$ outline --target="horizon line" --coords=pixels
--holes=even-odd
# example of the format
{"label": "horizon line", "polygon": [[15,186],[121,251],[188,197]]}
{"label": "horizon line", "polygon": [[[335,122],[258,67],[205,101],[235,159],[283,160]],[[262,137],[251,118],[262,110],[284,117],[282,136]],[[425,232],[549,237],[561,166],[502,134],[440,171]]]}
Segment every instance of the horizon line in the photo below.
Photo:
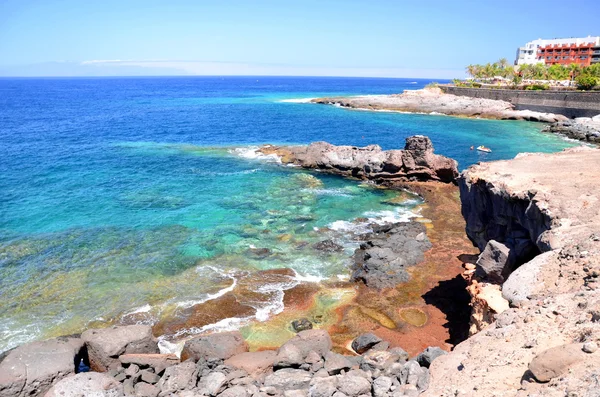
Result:
{"label": "horizon line", "polygon": [[63,78],[150,78],[173,77],[219,77],[223,78],[228,77],[278,77],[307,78],[350,78],[389,79],[404,79],[427,80],[432,80],[436,79],[441,80],[453,80],[449,78],[413,77],[373,76],[348,76],[326,75],[260,75],[228,74],[224,75],[214,74],[174,74],[172,75],[166,74],[164,75],[82,75],[43,75],[29,76],[25,75],[21,76],[15,75],[0,75],[0,79],[16,78],[23,79],[48,78],[54,78],[58,79]]}

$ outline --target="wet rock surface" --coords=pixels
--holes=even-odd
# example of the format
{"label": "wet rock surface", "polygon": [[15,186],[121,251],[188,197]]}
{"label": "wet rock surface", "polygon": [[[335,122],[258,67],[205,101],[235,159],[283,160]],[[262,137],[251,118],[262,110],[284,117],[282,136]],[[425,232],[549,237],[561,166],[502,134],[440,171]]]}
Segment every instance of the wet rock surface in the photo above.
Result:
{"label": "wet rock surface", "polygon": [[404,150],[392,150],[384,151],[377,145],[370,145],[365,147],[337,146],[324,142],[316,142],[306,146],[296,146],[278,147],[270,145],[264,146],[259,150],[264,154],[269,155],[274,154],[280,157],[282,163],[293,164],[310,169],[314,169],[360,179],[372,180],[378,183],[391,180],[398,181],[438,181],[448,183],[453,183],[458,175],[457,164],[455,160],[439,155],[434,154],[433,145],[428,137],[418,135],[407,138]]}
{"label": "wet rock surface", "polygon": [[423,253],[432,247],[427,237],[425,227],[422,223],[411,221],[413,222],[391,224],[376,228],[374,232],[365,236],[366,241],[356,250],[353,256],[353,269],[352,280],[364,282],[367,286],[375,288],[394,288],[398,283],[406,282],[409,278],[407,268],[423,261]]}

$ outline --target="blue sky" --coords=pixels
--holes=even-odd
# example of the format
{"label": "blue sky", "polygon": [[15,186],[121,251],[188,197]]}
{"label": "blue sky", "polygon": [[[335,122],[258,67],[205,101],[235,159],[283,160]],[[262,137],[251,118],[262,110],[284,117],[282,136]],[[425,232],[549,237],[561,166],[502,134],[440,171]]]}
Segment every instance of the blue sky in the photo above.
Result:
{"label": "blue sky", "polygon": [[0,0],[0,75],[34,76],[206,74],[215,75],[312,75],[445,78],[463,77],[465,64],[483,63],[505,57],[512,61],[517,47],[532,39],[600,35],[600,0],[503,0],[499,1],[479,0],[370,0],[366,1],[308,0],[299,1],[277,0],[229,0],[162,0]]}

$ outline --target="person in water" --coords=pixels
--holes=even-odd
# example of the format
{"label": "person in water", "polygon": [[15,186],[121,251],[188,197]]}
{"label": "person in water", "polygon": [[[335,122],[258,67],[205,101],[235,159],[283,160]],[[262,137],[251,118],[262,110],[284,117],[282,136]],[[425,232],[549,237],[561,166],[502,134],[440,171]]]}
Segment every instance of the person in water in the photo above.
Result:
{"label": "person in water", "polygon": [[472,146],[471,145],[470,150],[474,150],[474,146]]}

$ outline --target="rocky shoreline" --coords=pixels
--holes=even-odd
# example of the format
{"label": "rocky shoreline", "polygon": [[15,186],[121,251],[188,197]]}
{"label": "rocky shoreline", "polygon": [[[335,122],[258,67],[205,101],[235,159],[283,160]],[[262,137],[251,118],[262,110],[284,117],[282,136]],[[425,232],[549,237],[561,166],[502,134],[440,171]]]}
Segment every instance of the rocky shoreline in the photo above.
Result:
{"label": "rocky shoreline", "polygon": [[[361,281],[356,287],[366,290],[356,300],[359,305],[407,291],[387,287],[410,276],[412,282],[419,280],[422,274],[440,272],[458,257],[464,263],[461,292],[469,291],[472,307],[470,321],[461,316],[458,322],[469,327],[470,338],[459,336],[454,350],[448,354],[438,347],[430,347],[411,357],[398,342],[380,335],[393,335],[384,326],[337,347],[326,330],[305,329],[277,349],[249,352],[247,344],[238,332],[204,335],[187,339],[180,356],[160,353],[150,326],[139,325],[87,330],[82,334],[23,345],[0,356],[0,396],[179,396],[183,397],[216,396],[325,396],[329,397],[360,396],[596,396],[600,389],[598,344],[600,340],[600,215],[599,206],[600,150],[581,147],[554,154],[522,154],[511,160],[476,164],[457,177],[467,236],[480,252],[477,256],[442,227],[424,231],[422,224],[386,225],[370,234],[355,254],[354,278]],[[371,181],[395,188],[409,188],[434,202],[444,188],[455,188],[452,176],[458,175],[453,161],[435,154],[427,137],[410,137],[403,151],[382,151],[379,147],[355,148],[318,143],[304,147],[262,147],[263,153],[280,155],[282,162]],[[452,328],[452,310],[460,306],[457,295],[451,295],[435,301]],[[446,247],[450,257],[433,257],[429,246]],[[436,286],[425,285],[425,299],[431,299]],[[420,316],[410,307],[400,309],[400,315]],[[452,224],[459,221],[443,213],[439,217]],[[427,327],[410,331],[427,337]],[[389,320],[376,314],[382,325]],[[401,255],[404,261],[388,260]],[[440,277],[440,285],[451,280]],[[340,326],[332,332],[345,332]]]}
{"label": "rocky shoreline", "polygon": [[546,126],[542,131],[545,132],[559,134],[567,137],[585,142],[596,144],[600,143],[600,115],[590,118],[577,118],[573,120],[559,121]]}
{"label": "rocky shoreline", "polygon": [[569,120],[564,115],[537,112],[528,110],[516,110],[514,105],[506,101],[466,97],[443,93],[441,89],[435,87],[418,90],[406,90],[403,94],[358,96],[352,97],[331,97],[319,98],[312,100],[313,103],[333,105],[346,108],[379,111],[391,111],[415,113],[440,114],[452,116],[507,120],[521,120],[545,122],[551,123]]}

